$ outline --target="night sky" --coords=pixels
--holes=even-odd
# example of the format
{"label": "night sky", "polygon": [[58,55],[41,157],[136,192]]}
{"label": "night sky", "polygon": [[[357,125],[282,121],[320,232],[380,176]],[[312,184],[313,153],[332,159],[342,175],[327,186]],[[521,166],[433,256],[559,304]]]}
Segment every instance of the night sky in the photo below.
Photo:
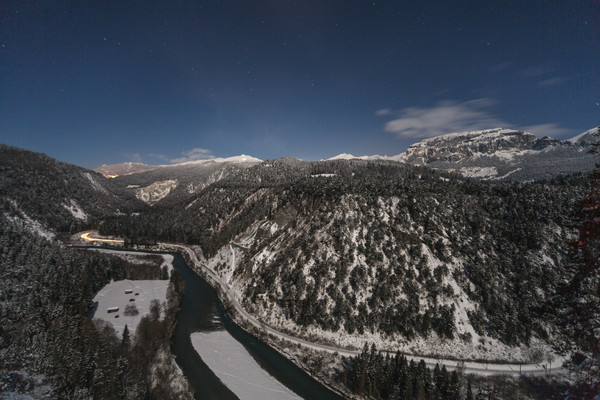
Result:
{"label": "night sky", "polygon": [[396,155],[421,138],[457,131],[501,127],[527,129],[538,136],[571,137],[600,124],[600,0],[518,1],[326,1],[259,0],[203,1],[198,0],[132,1],[23,1],[1,0],[0,5],[0,142],[48,154],[61,160],[93,169],[103,163],[134,161],[156,164],[191,159],[249,154],[266,160],[289,155],[313,161],[340,153]]}

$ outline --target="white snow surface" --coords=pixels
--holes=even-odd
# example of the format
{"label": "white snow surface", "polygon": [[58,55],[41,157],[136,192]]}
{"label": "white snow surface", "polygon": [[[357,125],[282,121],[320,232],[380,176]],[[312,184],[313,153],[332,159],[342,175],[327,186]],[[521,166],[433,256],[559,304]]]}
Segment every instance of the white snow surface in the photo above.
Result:
{"label": "white snow surface", "polygon": [[263,161],[263,160],[247,155],[242,154],[242,155],[224,158],[214,158],[198,160],[189,161],[175,164],[161,165],[158,167],[169,167],[187,165],[197,165],[215,163],[259,163]]}
{"label": "white snow surface", "polygon": [[241,400],[266,400],[297,399],[301,398],[270,375],[257,363],[242,345],[238,342],[226,331],[215,331],[213,332],[196,332],[191,335],[192,345],[206,364],[225,385]]}
{"label": "white snow surface", "polygon": [[56,235],[36,220],[35,220],[30,217],[18,206],[17,202],[11,199],[7,199],[19,213],[21,216],[14,216],[4,212],[4,216],[15,225],[19,226],[24,230],[28,231],[45,239],[51,241],[55,239]]}
{"label": "white snow surface", "polygon": [[587,139],[586,135],[587,136],[590,135],[590,136],[594,133],[598,131],[598,128],[593,128],[589,130],[579,134],[570,139],[566,140],[572,144],[576,144],[583,140]]}
{"label": "white snow surface", "polygon": [[108,194],[107,190],[101,185],[97,182],[91,174],[87,172],[86,171],[83,175],[90,181],[92,185],[96,190],[105,194]]}
{"label": "white snow surface", "polygon": [[87,221],[88,217],[87,215],[76,202],[72,199],[71,199],[69,204],[63,204],[63,208],[64,206],[75,218],[83,221]]}
{"label": "white snow surface", "polygon": [[465,177],[489,178],[497,176],[498,172],[496,167],[464,167],[460,169],[460,173]]}
{"label": "white snow surface", "polygon": [[[92,319],[96,320],[99,319],[109,322],[113,325],[118,337],[122,336],[125,324],[132,335],[134,333],[143,316],[150,312],[150,304],[152,300],[156,299],[162,304],[166,302],[166,297],[169,280],[123,280],[110,283],[102,288],[95,296],[93,301],[98,303],[97,307]],[[124,315],[125,307],[129,304],[135,304],[140,314],[133,316],[128,316]],[[108,308],[119,307],[118,312],[108,313]],[[132,293],[126,295],[125,290],[132,290]],[[131,302],[130,299],[136,299]]]}
{"label": "white snow surface", "polygon": [[377,155],[365,156],[355,156],[351,154],[346,153],[342,153],[327,159],[327,161],[334,160],[349,160],[353,159],[370,160],[387,160],[391,159],[390,157],[386,156]]}

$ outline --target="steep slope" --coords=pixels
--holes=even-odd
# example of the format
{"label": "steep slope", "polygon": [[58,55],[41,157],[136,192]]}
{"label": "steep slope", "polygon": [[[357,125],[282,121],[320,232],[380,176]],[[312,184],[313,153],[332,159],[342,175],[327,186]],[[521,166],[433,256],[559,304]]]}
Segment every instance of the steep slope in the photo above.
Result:
{"label": "steep slope", "polygon": [[142,211],[147,206],[102,175],[89,170],[57,161],[45,155],[9,146],[0,145],[0,197],[4,210],[11,210],[29,218],[49,229],[59,232],[71,232],[94,226],[106,216],[125,212]]}
{"label": "steep slope", "polygon": [[47,156],[8,146],[0,146],[0,282],[0,398],[58,398],[139,399],[163,397],[188,399],[192,398],[169,350],[170,338],[181,293],[175,286],[180,287],[176,277],[170,284],[168,303],[161,319],[154,318],[138,325],[138,338],[145,338],[144,342],[124,337],[117,337],[110,323],[88,319],[94,294],[111,280],[134,279],[159,279],[160,263],[133,263],[115,256],[68,247],[59,240],[60,234],[94,226],[103,218],[125,212],[143,211],[148,207],[100,174],[57,161]]}
{"label": "steep slope", "polygon": [[538,139],[532,134],[517,130],[496,128],[488,130],[448,134],[424,140],[410,146],[406,152],[393,158],[414,165],[425,165],[433,168],[457,172],[465,176],[489,179],[522,180],[547,179],[560,175],[592,170],[594,163],[594,157],[588,153],[591,147],[593,128],[571,140],[564,141],[546,137]]}
{"label": "steep slope", "polygon": [[107,233],[123,234],[135,241],[167,240],[201,245],[209,267],[222,275],[238,292],[246,309],[270,325],[302,335],[312,335],[360,347],[363,341],[380,341],[393,348],[474,358],[529,359],[528,344],[544,342],[552,333],[553,325],[538,311],[561,277],[566,248],[571,232],[567,216],[584,187],[576,179],[539,183],[493,183],[464,180],[458,176],[392,162],[347,160],[312,163],[287,158],[257,165],[207,187],[187,207],[105,221],[103,228]]}
{"label": "steep slope", "polygon": [[160,320],[147,317],[138,325],[136,340],[132,340],[136,332],[126,341],[124,336],[117,336],[110,322],[88,319],[94,294],[112,280],[158,278],[160,274],[160,263],[150,260],[142,264],[111,255],[68,247],[55,238],[38,229],[31,229],[32,220],[24,218],[21,211],[4,209],[0,215],[0,268],[2,275],[0,282],[0,398],[37,399],[132,399],[165,398],[192,399],[187,385],[169,352],[170,336],[180,295],[174,283],[170,283],[168,304]]}
{"label": "steep slope", "polygon": [[149,171],[117,177],[115,183],[134,194],[139,199],[152,206],[170,206],[187,201],[207,186],[239,171],[257,164],[260,160],[246,155],[224,159],[203,160],[167,166],[161,166]]}
{"label": "steep slope", "polygon": [[146,187],[136,189],[136,197],[143,201],[151,206],[166,197],[178,184],[178,180],[174,179],[170,179],[172,180],[158,181],[154,182]]}

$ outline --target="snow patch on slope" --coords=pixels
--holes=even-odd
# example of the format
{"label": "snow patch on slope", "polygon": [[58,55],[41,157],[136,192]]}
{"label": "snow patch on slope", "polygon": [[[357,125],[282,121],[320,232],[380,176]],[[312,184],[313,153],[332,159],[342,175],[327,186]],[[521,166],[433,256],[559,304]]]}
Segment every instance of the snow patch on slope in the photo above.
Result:
{"label": "snow patch on slope", "polygon": [[573,144],[577,144],[584,141],[591,141],[593,138],[593,134],[597,132],[598,132],[598,128],[593,128],[589,130],[577,135],[576,136],[572,138],[566,141]]}
{"label": "snow patch on slope", "polygon": [[87,221],[88,217],[87,215],[76,202],[72,199],[71,198],[70,204],[63,204],[63,208],[64,206],[75,218],[83,221]]}
{"label": "snow patch on slope", "polygon": [[139,188],[136,192],[136,197],[139,199],[152,206],[164,198],[177,186],[178,180],[167,180],[163,181],[158,181],[151,184],[143,188]]}
{"label": "snow patch on slope", "polygon": [[51,241],[55,240],[56,236],[54,233],[49,230],[39,222],[35,220],[30,217],[23,211],[19,208],[17,202],[11,199],[8,199],[9,202],[17,212],[20,215],[11,215],[6,212],[4,214],[5,218],[16,226],[22,229],[22,230],[30,232],[47,240]]}
{"label": "snow patch on slope", "polygon": [[87,172],[86,171],[83,175],[91,182],[93,188],[100,192],[104,193],[105,194],[109,194],[105,188],[97,182],[91,174]]}
{"label": "snow patch on slope", "polygon": [[496,167],[486,167],[482,168],[478,167],[464,167],[460,169],[460,173],[465,177],[476,178],[492,178],[497,176],[498,172]]}

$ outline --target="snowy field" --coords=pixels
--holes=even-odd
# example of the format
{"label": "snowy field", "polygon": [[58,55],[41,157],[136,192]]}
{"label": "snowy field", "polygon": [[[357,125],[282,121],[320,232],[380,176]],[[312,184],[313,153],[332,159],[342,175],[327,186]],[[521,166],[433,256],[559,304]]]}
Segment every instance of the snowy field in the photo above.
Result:
{"label": "snowy field", "polygon": [[297,399],[301,398],[263,370],[242,345],[238,342],[226,331],[216,331],[212,332],[198,332],[191,335],[192,345],[206,364],[225,385],[241,400],[266,400]]}
{"label": "snowy field", "polygon": [[[169,280],[123,280],[110,283],[102,288],[96,295],[92,301],[98,304],[92,318],[93,320],[101,319],[110,322],[113,326],[119,338],[121,336],[126,323],[131,334],[133,334],[142,317],[150,312],[150,304],[153,299],[157,299],[162,305],[166,300],[167,289]],[[140,314],[133,316],[126,316],[124,313],[125,307],[130,304],[135,304]],[[118,306],[118,311],[109,313],[108,310]],[[132,293],[125,293],[130,290]]]}

